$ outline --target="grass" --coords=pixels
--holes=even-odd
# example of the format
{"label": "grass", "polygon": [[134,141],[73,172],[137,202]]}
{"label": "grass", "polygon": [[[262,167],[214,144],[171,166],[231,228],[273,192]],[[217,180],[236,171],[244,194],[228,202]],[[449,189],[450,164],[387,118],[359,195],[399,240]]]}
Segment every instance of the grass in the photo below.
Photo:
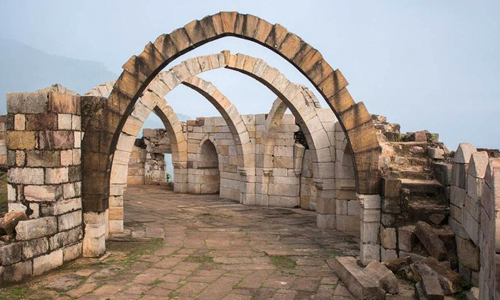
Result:
{"label": "grass", "polygon": [[29,288],[25,286],[21,286],[23,287],[13,287],[0,290],[0,298],[1,300],[14,299],[26,299],[27,293],[28,295]]}
{"label": "grass", "polygon": [[3,216],[8,210],[7,190],[7,173],[3,171],[0,171],[0,216]]}
{"label": "grass", "polygon": [[163,238],[154,238],[147,241],[141,242],[136,242],[132,243],[128,242],[123,243],[121,242],[115,242],[111,244],[109,250],[122,251],[126,252],[125,258],[121,260],[116,260],[112,259],[105,262],[105,264],[109,265],[113,265],[118,264],[122,269],[122,271],[128,269],[138,261],[139,261],[141,256],[146,255],[154,254],[157,250],[161,248],[163,244]]}
{"label": "grass", "polygon": [[198,255],[191,255],[184,259],[184,262],[199,263],[214,263],[213,258],[206,255],[196,256]]}
{"label": "grass", "polygon": [[297,266],[296,261],[285,255],[276,255],[274,256],[270,256],[271,263],[278,268],[283,269],[283,268],[288,269],[293,269]]}

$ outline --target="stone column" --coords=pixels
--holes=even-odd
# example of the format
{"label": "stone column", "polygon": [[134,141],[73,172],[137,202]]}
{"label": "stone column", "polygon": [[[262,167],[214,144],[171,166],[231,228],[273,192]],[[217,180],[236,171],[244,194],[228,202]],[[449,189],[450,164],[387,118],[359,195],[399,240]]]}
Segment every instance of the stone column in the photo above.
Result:
{"label": "stone column", "polygon": [[381,257],[380,251],[380,240],[379,236],[381,215],[381,199],[380,195],[365,195],[359,194],[358,198],[360,202],[360,236],[361,250],[360,254],[361,262],[365,265],[374,260],[380,261]]}
{"label": "stone column", "polygon": [[0,256],[4,257],[3,264],[4,280],[17,281],[29,276],[42,274],[82,255],[82,209],[81,186],[81,132],[80,99],[75,93],[60,93],[61,86],[55,86],[51,88],[32,93],[7,93],[8,129],[7,135],[8,187],[9,212],[24,212],[29,219],[18,222],[15,240],[0,249]]}
{"label": "stone column", "polygon": [[336,208],[335,202],[336,194],[334,183],[332,179],[335,178],[335,163],[331,162],[325,162],[323,163],[313,163],[313,168],[314,184],[317,190],[316,210],[318,214],[317,217],[317,224],[318,228],[326,229],[327,228],[335,228],[336,218],[335,212]]}
{"label": "stone column", "polygon": [[255,205],[256,203],[255,188],[256,182],[255,169],[247,169],[239,167],[238,172],[240,175],[240,203],[247,205]]}

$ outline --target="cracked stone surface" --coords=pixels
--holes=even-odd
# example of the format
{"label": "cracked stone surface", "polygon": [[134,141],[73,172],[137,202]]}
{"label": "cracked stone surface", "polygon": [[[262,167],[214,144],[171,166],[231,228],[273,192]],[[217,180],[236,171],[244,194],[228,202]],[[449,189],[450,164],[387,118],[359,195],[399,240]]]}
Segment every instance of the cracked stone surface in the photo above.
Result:
{"label": "cracked stone surface", "polygon": [[229,200],[219,199],[217,195],[199,195],[177,194],[158,186],[128,187],[124,200],[125,214],[125,230],[123,234],[111,236],[108,242],[108,254],[100,259],[81,259],[60,269],[38,277],[25,284],[0,289],[0,298],[6,295],[23,294],[25,299],[115,299],[209,299],[239,300],[262,299],[353,299],[326,262],[328,258],[339,255],[358,256],[358,237],[333,230],[321,230],[316,228],[316,212],[294,209],[244,206]]}

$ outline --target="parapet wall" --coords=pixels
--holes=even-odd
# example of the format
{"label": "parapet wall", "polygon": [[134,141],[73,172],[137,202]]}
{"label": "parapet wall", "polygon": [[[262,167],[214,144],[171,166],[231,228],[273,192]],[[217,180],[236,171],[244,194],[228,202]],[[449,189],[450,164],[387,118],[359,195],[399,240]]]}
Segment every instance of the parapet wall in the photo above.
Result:
{"label": "parapet wall", "polygon": [[8,197],[9,214],[19,221],[7,244],[0,246],[0,279],[7,281],[18,281],[33,275],[38,275],[57,267],[80,256],[82,252],[82,240],[83,236],[82,225],[81,170],[81,125],[79,96],[68,92],[60,92],[56,87],[31,93],[7,93],[7,133]]}

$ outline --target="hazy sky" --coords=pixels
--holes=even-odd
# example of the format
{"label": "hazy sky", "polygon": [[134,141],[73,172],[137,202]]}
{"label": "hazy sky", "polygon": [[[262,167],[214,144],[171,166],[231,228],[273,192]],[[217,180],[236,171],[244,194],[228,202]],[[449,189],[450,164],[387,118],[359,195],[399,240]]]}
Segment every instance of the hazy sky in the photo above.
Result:
{"label": "hazy sky", "polygon": [[[387,116],[390,122],[401,123],[403,132],[424,129],[440,133],[441,139],[453,150],[459,142],[470,142],[479,147],[500,148],[500,1],[421,0],[365,1],[290,1],[226,1],[187,0],[179,1],[51,1],[5,1],[0,2],[0,37],[13,39],[49,53],[75,58],[102,62],[112,71],[119,74],[123,64],[132,55],[140,53],[148,41],[154,41],[159,34],[167,33],[193,20],[224,10],[233,10],[256,15],[273,23],[279,23],[318,49],[332,66],[341,70],[349,82],[349,89],[355,100],[364,102],[370,112]],[[254,80],[236,72],[224,69],[207,72],[201,76],[214,83],[238,108],[241,113],[267,113],[275,96]],[[259,57],[281,70],[294,82],[308,84],[305,78],[281,58],[269,50],[250,42],[232,38],[225,38],[199,48],[171,64],[169,68],[189,57],[214,53],[226,49]],[[199,95],[185,87],[180,87],[166,97],[176,111],[193,117],[219,114]]]}

